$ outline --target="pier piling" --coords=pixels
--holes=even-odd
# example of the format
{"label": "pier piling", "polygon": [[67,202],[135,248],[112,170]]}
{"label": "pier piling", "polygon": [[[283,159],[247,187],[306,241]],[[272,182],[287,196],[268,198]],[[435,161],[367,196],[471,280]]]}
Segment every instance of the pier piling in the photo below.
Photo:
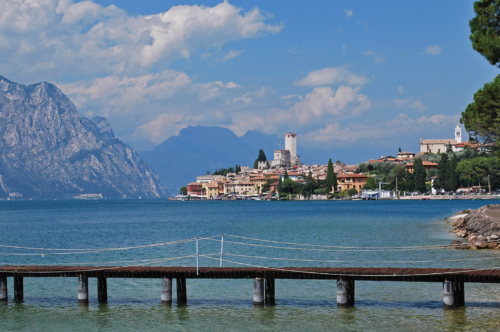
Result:
{"label": "pier piling", "polygon": [[88,303],[88,278],[80,275],[78,281],[78,302],[83,304]]}
{"label": "pier piling", "polygon": [[7,283],[7,277],[1,276],[0,277],[0,301],[6,301],[8,300]]}
{"label": "pier piling", "polygon": [[98,302],[102,304],[103,304],[107,303],[108,299],[107,290],[107,278],[103,277],[98,277],[97,280],[97,284]]}
{"label": "pier piling", "polygon": [[266,304],[271,305],[275,304],[275,280],[276,279],[267,277],[265,280],[265,300]]}
{"label": "pier piling", "polygon": [[14,300],[18,302],[22,302],[24,298],[24,282],[23,277],[19,276],[15,276],[17,277],[14,277]]}
{"label": "pier piling", "polygon": [[166,277],[162,278],[162,283],[161,302],[164,303],[172,303],[172,278],[169,278]]}
{"label": "pier piling", "polygon": [[255,305],[260,305],[264,304],[264,279],[262,278],[255,278],[254,281],[253,296],[253,300]]}
{"label": "pier piling", "polygon": [[456,308],[465,306],[464,282],[456,281],[451,281],[445,280],[443,283],[443,304],[444,308]]}
{"label": "pier piling", "polygon": [[186,278],[184,277],[178,277],[176,278],[177,292],[177,303],[178,305],[182,305],[187,303],[187,299],[186,282]]}
{"label": "pier piling", "polygon": [[355,302],[355,281],[352,279],[340,277],[337,281],[337,305],[345,307],[354,306]]}

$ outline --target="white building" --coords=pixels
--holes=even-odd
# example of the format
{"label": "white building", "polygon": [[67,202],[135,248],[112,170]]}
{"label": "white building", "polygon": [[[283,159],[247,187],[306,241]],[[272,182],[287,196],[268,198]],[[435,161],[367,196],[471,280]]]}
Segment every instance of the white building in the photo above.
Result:
{"label": "white building", "polygon": [[291,164],[291,155],[289,150],[285,149],[286,150],[274,150],[274,159],[271,164],[272,166],[283,167],[289,167]]}
{"label": "white building", "polygon": [[293,133],[289,132],[291,133],[285,133],[285,150],[291,151],[290,152],[290,161],[292,166],[299,166],[301,165],[299,156],[297,154],[297,133]]}
{"label": "white building", "polygon": [[461,132],[461,128],[458,123],[455,129],[455,139],[423,139],[425,140],[420,139],[420,152],[437,153],[441,153],[446,152],[447,146],[451,145],[453,151],[455,151],[455,145],[462,142]]}

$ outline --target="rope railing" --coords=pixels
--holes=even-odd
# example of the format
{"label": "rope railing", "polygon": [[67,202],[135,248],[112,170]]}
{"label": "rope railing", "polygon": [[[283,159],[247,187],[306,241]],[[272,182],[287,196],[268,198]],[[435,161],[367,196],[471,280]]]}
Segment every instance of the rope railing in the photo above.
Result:
{"label": "rope railing", "polygon": [[[98,262],[57,263],[45,264],[35,264],[39,266],[72,266],[79,265],[83,266],[97,264],[101,265],[108,264],[135,264],[118,267],[151,265],[183,259],[195,258],[197,272],[199,268],[199,261],[201,257],[219,261],[220,268],[223,262],[260,268],[281,269],[224,259],[224,257],[236,257],[254,260],[281,261],[288,261],[310,263],[355,264],[411,264],[434,263],[448,263],[482,261],[497,259],[497,257],[484,257],[453,259],[396,260],[356,260],[334,259],[313,259],[297,257],[290,258],[286,257],[276,257],[272,255],[254,255],[236,252],[228,252],[228,244],[243,246],[256,247],[289,251],[315,252],[320,253],[342,252],[346,253],[351,252],[397,252],[434,250],[448,248],[448,245],[377,247],[336,246],[330,245],[296,243],[280,241],[260,239],[227,234],[204,237],[197,237],[159,243],[126,247],[111,248],[71,249],[29,247],[6,245],[0,245],[4,248],[22,250],[40,250],[43,255],[59,255],[86,254],[132,250],[137,249],[158,247],[195,242],[196,253],[177,257],[150,258],[130,260],[121,260]],[[199,241],[220,242],[220,253],[200,254]],[[40,253],[2,252],[0,256],[40,256]],[[226,237],[256,242],[260,243],[252,243],[241,241],[228,241]],[[15,266],[34,266],[31,264],[15,264]],[[5,265],[14,265],[10,262]]]}

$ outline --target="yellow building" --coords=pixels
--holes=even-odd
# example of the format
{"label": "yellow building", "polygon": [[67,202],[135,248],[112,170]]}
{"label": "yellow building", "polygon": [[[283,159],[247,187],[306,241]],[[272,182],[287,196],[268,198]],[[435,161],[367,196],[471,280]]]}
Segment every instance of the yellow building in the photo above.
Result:
{"label": "yellow building", "polygon": [[219,190],[218,189],[219,187],[217,182],[216,181],[212,181],[208,183],[203,183],[203,187],[205,190],[207,199],[217,198],[219,196],[218,193]]}

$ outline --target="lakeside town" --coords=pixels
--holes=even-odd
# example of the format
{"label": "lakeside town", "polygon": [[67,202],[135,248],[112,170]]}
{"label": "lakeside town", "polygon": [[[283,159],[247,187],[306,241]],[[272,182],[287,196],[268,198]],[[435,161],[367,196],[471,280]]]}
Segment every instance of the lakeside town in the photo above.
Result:
{"label": "lakeside town", "polygon": [[252,167],[238,165],[217,170],[211,174],[197,175],[196,180],[181,188],[175,200],[314,200],[341,199],[366,200],[389,199],[415,199],[490,198],[495,197],[498,180],[495,171],[500,168],[493,158],[489,159],[491,144],[483,144],[472,141],[462,142],[461,128],[458,124],[454,130],[454,139],[420,139],[420,151],[416,153],[401,149],[396,153],[356,164],[348,165],[339,161],[334,162],[330,159],[327,165],[307,165],[301,163],[297,150],[297,133],[285,133],[285,149],[274,150],[273,160],[268,160],[263,150],[259,150],[258,156]]}

